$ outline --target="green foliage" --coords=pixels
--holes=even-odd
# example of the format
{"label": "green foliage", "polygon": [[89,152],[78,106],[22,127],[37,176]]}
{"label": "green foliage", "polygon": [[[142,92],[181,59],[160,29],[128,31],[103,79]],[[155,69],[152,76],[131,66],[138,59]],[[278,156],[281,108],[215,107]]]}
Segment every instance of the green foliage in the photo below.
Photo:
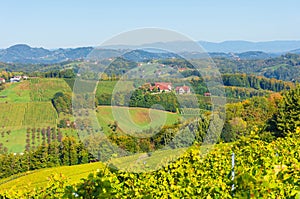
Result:
{"label": "green foliage", "polygon": [[[169,92],[164,93],[164,92],[157,94],[153,94],[141,88],[136,90],[135,90],[130,97],[129,106],[134,107],[141,107],[150,108],[157,104],[161,105],[164,109],[164,110],[172,112],[177,112],[178,108],[179,108],[179,104],[177,100],[176,95],[172,92],[167,93]],[[159,108],[159,106],[156,107]]]}
{"label": "green foliage", "polygon": [[[53,181],[46,187],[49,191],[40,192],[39,189],[33,190],[22,189],[16,190],[12,189],[8,191],[0,191],[1,195],[10,198],[14,197],[19,193],[18,197],[23,197],[34,194],[38,197],[44,196],[45,193],[51,193],[53,197],[80,198],[161,198],[273,198],[297,198],[300,194],[300,166],[299,161],[300,157],[298,152],[300,149],[299,132],[291,136],[284,139],[279,139],[268,143],[257,139],[257,137],[244,138],[237,142],[230,145],[221,144],[212,149],[212,146],[195,146],[190,149],[178,159],[158,170],[147,173],[130,173],[116,170],[112,167],[100,169],[96,174],[90,174],[88,178],[75,185],[69,185],[64,181],[57,179]],[[234,180],[231,179],[231,153],[235,152],[235,171],[236,175]],[[213,149],[206,154],[205,150]],[[232,191],[232,183],[236,187]],[[65,187],[63,192],[61,187]]]}
{"label": "green foliage", "polygon": [[109,76],[110,76],[112,80],[116,80],[116,79],[118,75],[122,75],[129,71],[129,70],[137,67],[137,63],[132,61],[130,61],[120,57],[119,57],[115,59],[113,59],[115,60],[108,65],[110,66],[106,68],[104,72],[105,73]]}
{"label": "green foliage", "polygon": [[[217,147],[211,152],[202,158],[199,155],[199,148],[192,149],[178,160],[159,170],[150,173],[140,174],[134,174],[119,172],[112,172],[104,177],[101,172],[94,180],[110,181],[111,185],[116,190],[107,191],[118,198],[128,197],[139,198],[151,197],[158,198],[166,197],[177,198],[190,197],[205,198],[232,198],[232,196],[240,198],[243,197],[248,198],[271,197],[294,198],[300,191],[299,170],[294,168],[299,168],[299,155],[297,152],[300,146],[294,142],[299,138],[289,138],[285,140],[280,139],[269,144],[252,138],[253,139],[244,139],[231,146],[226,145]],[[232,150],[236,153],[236,179],[232,182],[230,178],[231,166],[230,162]],[[284,169],[276,170],[278,165],[286,165]],[[231,184],[235,182],[235,190],[231,192]],[[81,187],[83,183],[75,187]],[[288,156],[283,155],[288,152]],[[106,188],[102,185],[101,189]]]}
{"label": "green foliage", "polygon": [[295,132],[298,127],[299,129],[300,125],[300,119],[299,121],[300,115],[300,85],[298,84],[296,88],[291,90],[284,93],[283,97],[280,103],[279,103],[277,112],[274,114],[273,118],[270,122],[270,129],[275,131],[275,135],[278,136],[284,137],[285,136],[289,133]]}
{"label": "green foliage", "polygon": [[[245,101],[236,103],[228,104],[226,106],[226,117],[224,127],[222,131],[221,137],[223,141],[228,142],[234,141],[240,138],[240,137],[249,135],[253,131],[260,133],[266,128],[266,124],[268,120],[272,118],[273,114],[277,111],[277,104],[276,100],[282,96],[273,94],[269,98],[263,97],[254,97]],[[264,131],[264,135],[260,135],[266,139],[272,138],[270,136],[266,137],[267,133]]]}
{"label": "green foliage", "polygon": [[69,78],[67,79],[71,78],[75,78],[76,76],[73,69],[66,69],[64,70],[52,70],[44,73],[43,76],[47,78]]}
{"label": "green foliage", "polygon": [[[283,55],[279,57],[267,59],[248,60],[246,59],[237,60],[222,58],[214,58],[214,62],[219,69],[221,73],[242,73],[251,74],[262,75],[268,78],[274,78],[286,81],[296,80],[299,81],[300,73],[299,66],[300,56],[298,55],[288,53],[290,54]],[[199,62],[201,61],[196,60]]]}
{"label": "green foliage", "polygon": [[268,90],[278,92],[282,90],[291,88],[294,85],[291,83],[285,82],[281,80],[271,79],[259,76],[242,74],[223,74],[222,76],[223,82],[225,86],[232,86],[250,88]]}
{"label": "green foliage", "polygon": [[93,174],[90,174],[87,179],[83,179],[83,183],[80,183],[77,188],[76,186],[75,188],[71,186],[66,187],[66,189],[64,197],[69,198],[74,198],[78,197],[83,198],[104,198],[102,199],[110,198],[114,198],[117,193],[115,189],[112,186],[111,182],[112,178],[105,177],[105,169],[103,172],[99,172],[97,175]]}
{"label": "green foliage", "polygon": [[[15,174],[27,171],[64,165],[74,165],[81,164],[89,162],[89,154],[87,150],[83,145],[83,143],[79,142],[73,137],[66,136],[60,141],[62,142],[56,141],[62,138],[57,137],[57,140],[51,139],[50,143],[41,145],[34,150],[30,150],[22,154],[0,154],[0,179]],[[52,136],[47,134],[47,138],[48,137]]]}
{"label": "green foliage", "polygon": [[58,113],[72,114],[72,96],[70,95],[72,94],[59,92],[55,94],[53,100],[52,98],[52,103]]}

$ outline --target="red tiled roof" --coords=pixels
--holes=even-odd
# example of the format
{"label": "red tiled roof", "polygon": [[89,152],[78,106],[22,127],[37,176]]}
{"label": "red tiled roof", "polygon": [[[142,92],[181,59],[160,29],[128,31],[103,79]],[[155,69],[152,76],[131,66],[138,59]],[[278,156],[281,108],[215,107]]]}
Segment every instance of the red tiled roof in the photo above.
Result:
{"label": "red tiled roof", "polygon": [[155,85],[150,87],[150,90],[153,90],[155,88],[159,88],[161,90],[169,90],[167,91],[171,90],[172,84],[173,83],[160,82],[156,82]]}
{"label": "red tiled roof", "polygon": [[190,89],[190,87],[186,86],[178,86],[180,87],[176,87],[176,91],[179,91],[181,88],[185,91],[189,91]]}

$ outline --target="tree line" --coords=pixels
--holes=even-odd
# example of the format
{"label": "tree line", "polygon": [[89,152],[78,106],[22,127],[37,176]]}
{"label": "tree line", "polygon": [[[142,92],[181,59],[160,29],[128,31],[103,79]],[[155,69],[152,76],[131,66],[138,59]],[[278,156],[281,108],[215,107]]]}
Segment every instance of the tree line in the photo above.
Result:
{"label": "tree line", "polygon": [[15,154],[11,153],[6,153],[0,154],[0,179],[19,173],[38,169],[45,168],[61,166],[68,166],[87,163],[95,158],[91,155],[86,149],[82,142],[78,141],[75,137],[70,136],[66,136],[61,138],[60,142],[58,141],[53,141],[49,143],[40,145],[33,149],[29,150],[25,150],[24,153],[19,153]]}

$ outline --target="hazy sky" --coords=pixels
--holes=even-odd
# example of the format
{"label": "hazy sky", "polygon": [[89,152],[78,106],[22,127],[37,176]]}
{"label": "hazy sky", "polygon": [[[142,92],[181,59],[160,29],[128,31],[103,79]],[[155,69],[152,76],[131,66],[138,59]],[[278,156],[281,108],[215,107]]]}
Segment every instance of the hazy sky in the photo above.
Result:
{"label": "hazy sky", "polygon": [[19,43],[24,43],[36,47],[54,48],[61,47],[96,46],[100,44],[107,39],[122,32],[138,28],[147,27],[152,27],[165,28],[177,31],[190,37],[195,40],[201,40],[218,42],[226,40],[240,40],[259,41],[282,40],[300,40],[300,0],[253,0],[249,1],[237,0],[194,0],[189,1],[161,0],[125,0],[121,1],[111,0],[104,1],[98,0],[9,0],[0,0],[0,48],[4,48]]}

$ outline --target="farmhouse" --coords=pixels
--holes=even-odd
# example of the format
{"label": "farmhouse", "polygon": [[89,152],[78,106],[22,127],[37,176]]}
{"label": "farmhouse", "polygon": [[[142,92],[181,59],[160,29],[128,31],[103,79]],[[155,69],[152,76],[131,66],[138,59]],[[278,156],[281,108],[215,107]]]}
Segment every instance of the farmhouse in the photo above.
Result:
{"label": "farmhouse", "polygon": [[150,90],[153,91],[156,87],[158,91],[159,92],[163,92],[161,91],[170,92],[172,89],[172,83],[162,82],[156,82],[154,86],[150,86]]}
{"label": "farmhouse", "polygon": [[0,78],[0,84],[5,83],[5,79],[4,78]]}
{"label": "farmhouse", "polygon": [[176,93],[179,94],[186,94],[184,93],[189,94],[190,92],[190,87],[188,86],[178,86],[180,87],[176,87]]}
{"label": "farmhouse", "polygon": [[183,72],[187,70],[187,68],[178,68],[178,69],[179,72]]}
{"label": "farmhouse", "polygon": [[20,82],[21,78],[21,76],[17,76],[10,78],[10,82]]}
{"label": "farmhouse", "polygon": [[204,96],[209,97],[207,96],[211,96],[211,93],[210,92],[206,92],[205,94],[204,92]]}

